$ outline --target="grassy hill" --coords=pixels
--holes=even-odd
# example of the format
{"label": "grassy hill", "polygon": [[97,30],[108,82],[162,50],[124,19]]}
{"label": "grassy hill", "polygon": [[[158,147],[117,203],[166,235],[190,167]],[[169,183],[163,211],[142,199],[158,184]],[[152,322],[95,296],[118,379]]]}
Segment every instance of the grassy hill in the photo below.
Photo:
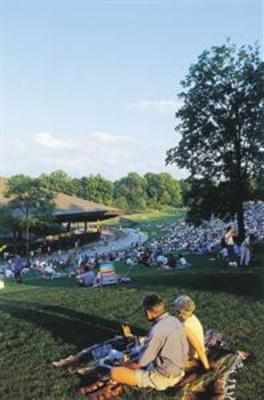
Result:
{"label": "grassy hill", "polygon": [[[0,357],[1,373],[0,398],[4,400],[49,400],[82,399],[75,394],[76,386],[80,384],[80,377],[69,376],[64,373],[53,369],[51,362],[81,349],[86,346],[108,338],[120,332],[120,324],[125,320],[133,326],[136,332],[145,331],[149,326],[140,310],[129,317],[132,311],[136,311],[140,301],[146,292],[155,291],[165,297],[169,308],[174,298],[183,292],[193,297],[197,304],[197,314],[206,329],[214,328],[224,332],[230,337],[231,348],[252,352],[254,356],[238,374],[237,399],[242,400],[261,400],[263,396],[262,377],[264,354],[263,329],[264,321],[263,286],[263,246],[258,246],[255,250],[253,266],[249,271],[229,270],[221,260],[212,260],[207,256],[191,258],[194,268],[190,271],[160,271],[140,266],[135,267],[132,273],[133,282],[126,287],[92,288],[88,289],[76,287],[74,280],[65,279],[47,280],[26,280],[21,286],[12,281],[7,282],[5,289],[0,292]],[[141,400],[146,398],[139,392],[129,398]],[[155,400],[163,399],[164,395],[158,393],[148,398]],[[119,262],[118,269],[123,271],[127,268]]]}

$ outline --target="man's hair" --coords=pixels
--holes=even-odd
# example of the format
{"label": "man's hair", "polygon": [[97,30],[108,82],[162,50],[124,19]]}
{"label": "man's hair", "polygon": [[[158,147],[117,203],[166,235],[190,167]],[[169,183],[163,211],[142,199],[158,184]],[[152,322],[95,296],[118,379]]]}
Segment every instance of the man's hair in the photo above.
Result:
{"label": "man's hair", "polygon": [[174,305],[175,305],[177,310],[183,310],[188,312],[192,314],[195,309],[195,304],[194,302],[189,296],[185,295],[181,295],[174,301]]}
{"label": "man's hair", "polygon": [[152,310],[157,308],[158,307],[164,307],[164,300],[157,294],[153,293],[145,296],[142,302],[142,306],[147,310]]}

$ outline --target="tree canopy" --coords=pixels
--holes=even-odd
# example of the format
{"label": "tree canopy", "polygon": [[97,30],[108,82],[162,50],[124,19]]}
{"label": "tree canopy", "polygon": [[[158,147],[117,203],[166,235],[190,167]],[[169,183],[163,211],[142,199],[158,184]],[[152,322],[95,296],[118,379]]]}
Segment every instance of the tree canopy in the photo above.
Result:
{"label": "tree canopy", "polygon": [[53,192],[43,187],[37,179],[34,179],[28,176],[20,175],[16,175],[9,179],[8,184],[8,189],[6,193],[6,196],[11,198],[9,204],[13,209],[17,218],[23,223],[33,225],[36,223],[40,223],[40,218],[46,219],[51,216],[54,208],[54,201],[53,203],[54,196]]}
{"label": "tree canopy", "polygon": [[38,180],[41,186],[53,192],[57,193],[61,193],[70,194],[72,191],[72,185],[71,178],[67,173],[62,170],[57,170],[55,171],[54,171],[49,174],[41,174]]}
{"label": "tree canopy", "polygon": [[8,184],[8,189],[6,195],[11,198],[9,204],[1,211],[5,216],[6,220],[14,220],[12,225],[24,233],[26,241],[27,255],[28,257],[30,234],[34,228],[39,230],[52,224],[53,226],[52,219],[54,208],[54,195],[50,190],[43,187],[38,179],[34,179],[30,177],[22,175],[16,175],[9,179]]}
{"label": "tree canopy", "polygon": [[[65,193],[69,195],[74,195],[81,198],[110,206],[116,207],[126,211],[140,211],[148,208],[159,209],[166,207],[178,207],[182,206],[182,195],[181,184],[168,173],[163,172],[159,173],[147,173],[143,176],[135,172],[130,172],[125,176],[115,181],[110,181],[99,174],[95,175],[84,176],[80,178],[72,178],[62,170],[57,170],[47,174],[42,174],[34,180],[33,186],[40,188],[47,192],[58,193]],[[15,189],[17,193],[19,187],[23,191],[26,186],[31,187],[32,183],[32,178],[22,175],[16,175],[9,180],[10,188]]]}
{"label": "tree canopy", "polygon": [[146,181],[146,194],[148,198],[148,204],[150,207],[157,208],[168,205],[174,207],[178,207],[182,205],[181,189],[180,185],[170,174],[166,173],[161,173],[157,174],[153,173],[147,173],[144,177]]}
{"label": "tree canopy", "polygon": [[183,90],[179,96],[183,103],[182,107],[177,111],[176,116],[179,122],[176,129],[181,135],[181,139],[178,145],[167,151],[166,163],[176,163],[179,167],[188,169],[192,178],[198,178],[211,179],[218,183],[224,181],[228,182],[235,194],[235,206],[238,217],[240,239],[244,237],[243,202],[247,199],[250,180],[263,174],[264,137],[263,132],[263,110],[264,100],[263,83],[264,64],[260,58],[258,45],[237,47],[229,42],[221,46],[215,46],[200,55],[196,63],[192,64],[186,77],[181,83]]}
{"label": "tree canopy", "polygon": [[119,197],[126,199],[127,204],[129,209],[133,210],[146,208],[146,192],[145,194],[146,183],[145,179],[135,172],[130,172],[128,175],[115,182],[114,189],[114,195],[115,199],[119,200]]}
{"label": "tree canopy", "polygon": [[104,178],[99,174],[97,175],[90,175],[89,177],[85,177],[81,178],[80,183],[80,190],[76,194],[79,196],[92,201],[102,203],[108,205],[112,205],[113,192],[114,186],[112,182]]}

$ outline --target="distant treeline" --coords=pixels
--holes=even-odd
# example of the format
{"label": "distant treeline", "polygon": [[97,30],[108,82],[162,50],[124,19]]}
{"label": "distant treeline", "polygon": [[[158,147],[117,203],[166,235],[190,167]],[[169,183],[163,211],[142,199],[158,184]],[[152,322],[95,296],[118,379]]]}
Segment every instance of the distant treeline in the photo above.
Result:
{"label": "distant treeline", "polygon": [[[221,218],[229,214],[235,216],[235,210],[234,206],[236,197],[236,193],[228,182],[222,182],[218,183],[210,179],[194,179],[190,178],[183,180],[176,180],[168,173],[153,173],[149,172],[142,176],[135,172],[131,172],[126,176],[115,181],[111,181],[98,174],[80,178],[72,178],[68,174],[61,170],[57,170],[49,174],[43,174],[34,180],[39,186],[52,192],[59,193],[61,192],[70,195],[74,195],[81,198],[121,209],[126,212],[143,211],[149,209],[179,208],[184,207],[188,208],[187,217],[187,221],[192,223],[199,224],[203,219],[207,219],[213,214]],[[258,179],[252,179],[243,197],[247,200],[260,200],[264,201],[264,179],[261,175]],[[14,179],[18,182],[22,179],[27,178],[22,175],[13,176],[10,181]]]}
{"label": "distant treeline", "polygon": [[[78,179],[69,177],[63,170],[58,170],[48,174],[42,174],[39,178],[41,185],[56,192],[62,192],[92,201],[119,208],[126,212],[143,211],[147,209],[156,209],[160,210],[169,207],[175,208],[184,207],[188,208],[187,217],[187,221],[198,225],[203,219],[207,219],[213,214],[218,217],[222,218],[228,215],[234,216],[236,212],[234,205],[237,196],[229,182],[222,182],[218,183],[211,179],[194,179],[190,178],[183,180],[176,180],[168,173],[154,173],[150,172],[142,176],[135,172],[131,172],[126,176],[119,179],[113,182],[99,175],[92,175]],[[245,200],[264,200],[264,177],[259,175],[258,179],[251,179],[250,183],[244,196]]]}
{"label": "distant treeline", "polygon": [[181,185],[181,181],[177,181],[168,173],[146,173],[143,177],[135,172],[131,172],[126,176],[115,181],[111,181],[98,174],[80,178],[71,178],[68,174],[61,170],[57,170],[49,174],[42,174],[37,178],[43,187],[55,192],[62,192],[70,195],[74,195],[84,199],[119,208],[125,211],[138,211],[150,208],[155,209],[160,209],[166,207],[183,207],[183,201]]}

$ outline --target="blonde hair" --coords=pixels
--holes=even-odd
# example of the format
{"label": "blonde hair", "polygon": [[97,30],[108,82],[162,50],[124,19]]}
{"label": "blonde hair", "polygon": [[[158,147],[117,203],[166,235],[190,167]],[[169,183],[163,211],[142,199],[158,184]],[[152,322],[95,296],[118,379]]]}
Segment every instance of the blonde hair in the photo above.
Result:
{"label": "blonde hair", "polygon": [[196,307],[194,302],[189,296],[185,295],[180,295],[174,302],[174,304],[177,310],[182,310],[187,312],[191,314],[194,312],[195,308]]}

